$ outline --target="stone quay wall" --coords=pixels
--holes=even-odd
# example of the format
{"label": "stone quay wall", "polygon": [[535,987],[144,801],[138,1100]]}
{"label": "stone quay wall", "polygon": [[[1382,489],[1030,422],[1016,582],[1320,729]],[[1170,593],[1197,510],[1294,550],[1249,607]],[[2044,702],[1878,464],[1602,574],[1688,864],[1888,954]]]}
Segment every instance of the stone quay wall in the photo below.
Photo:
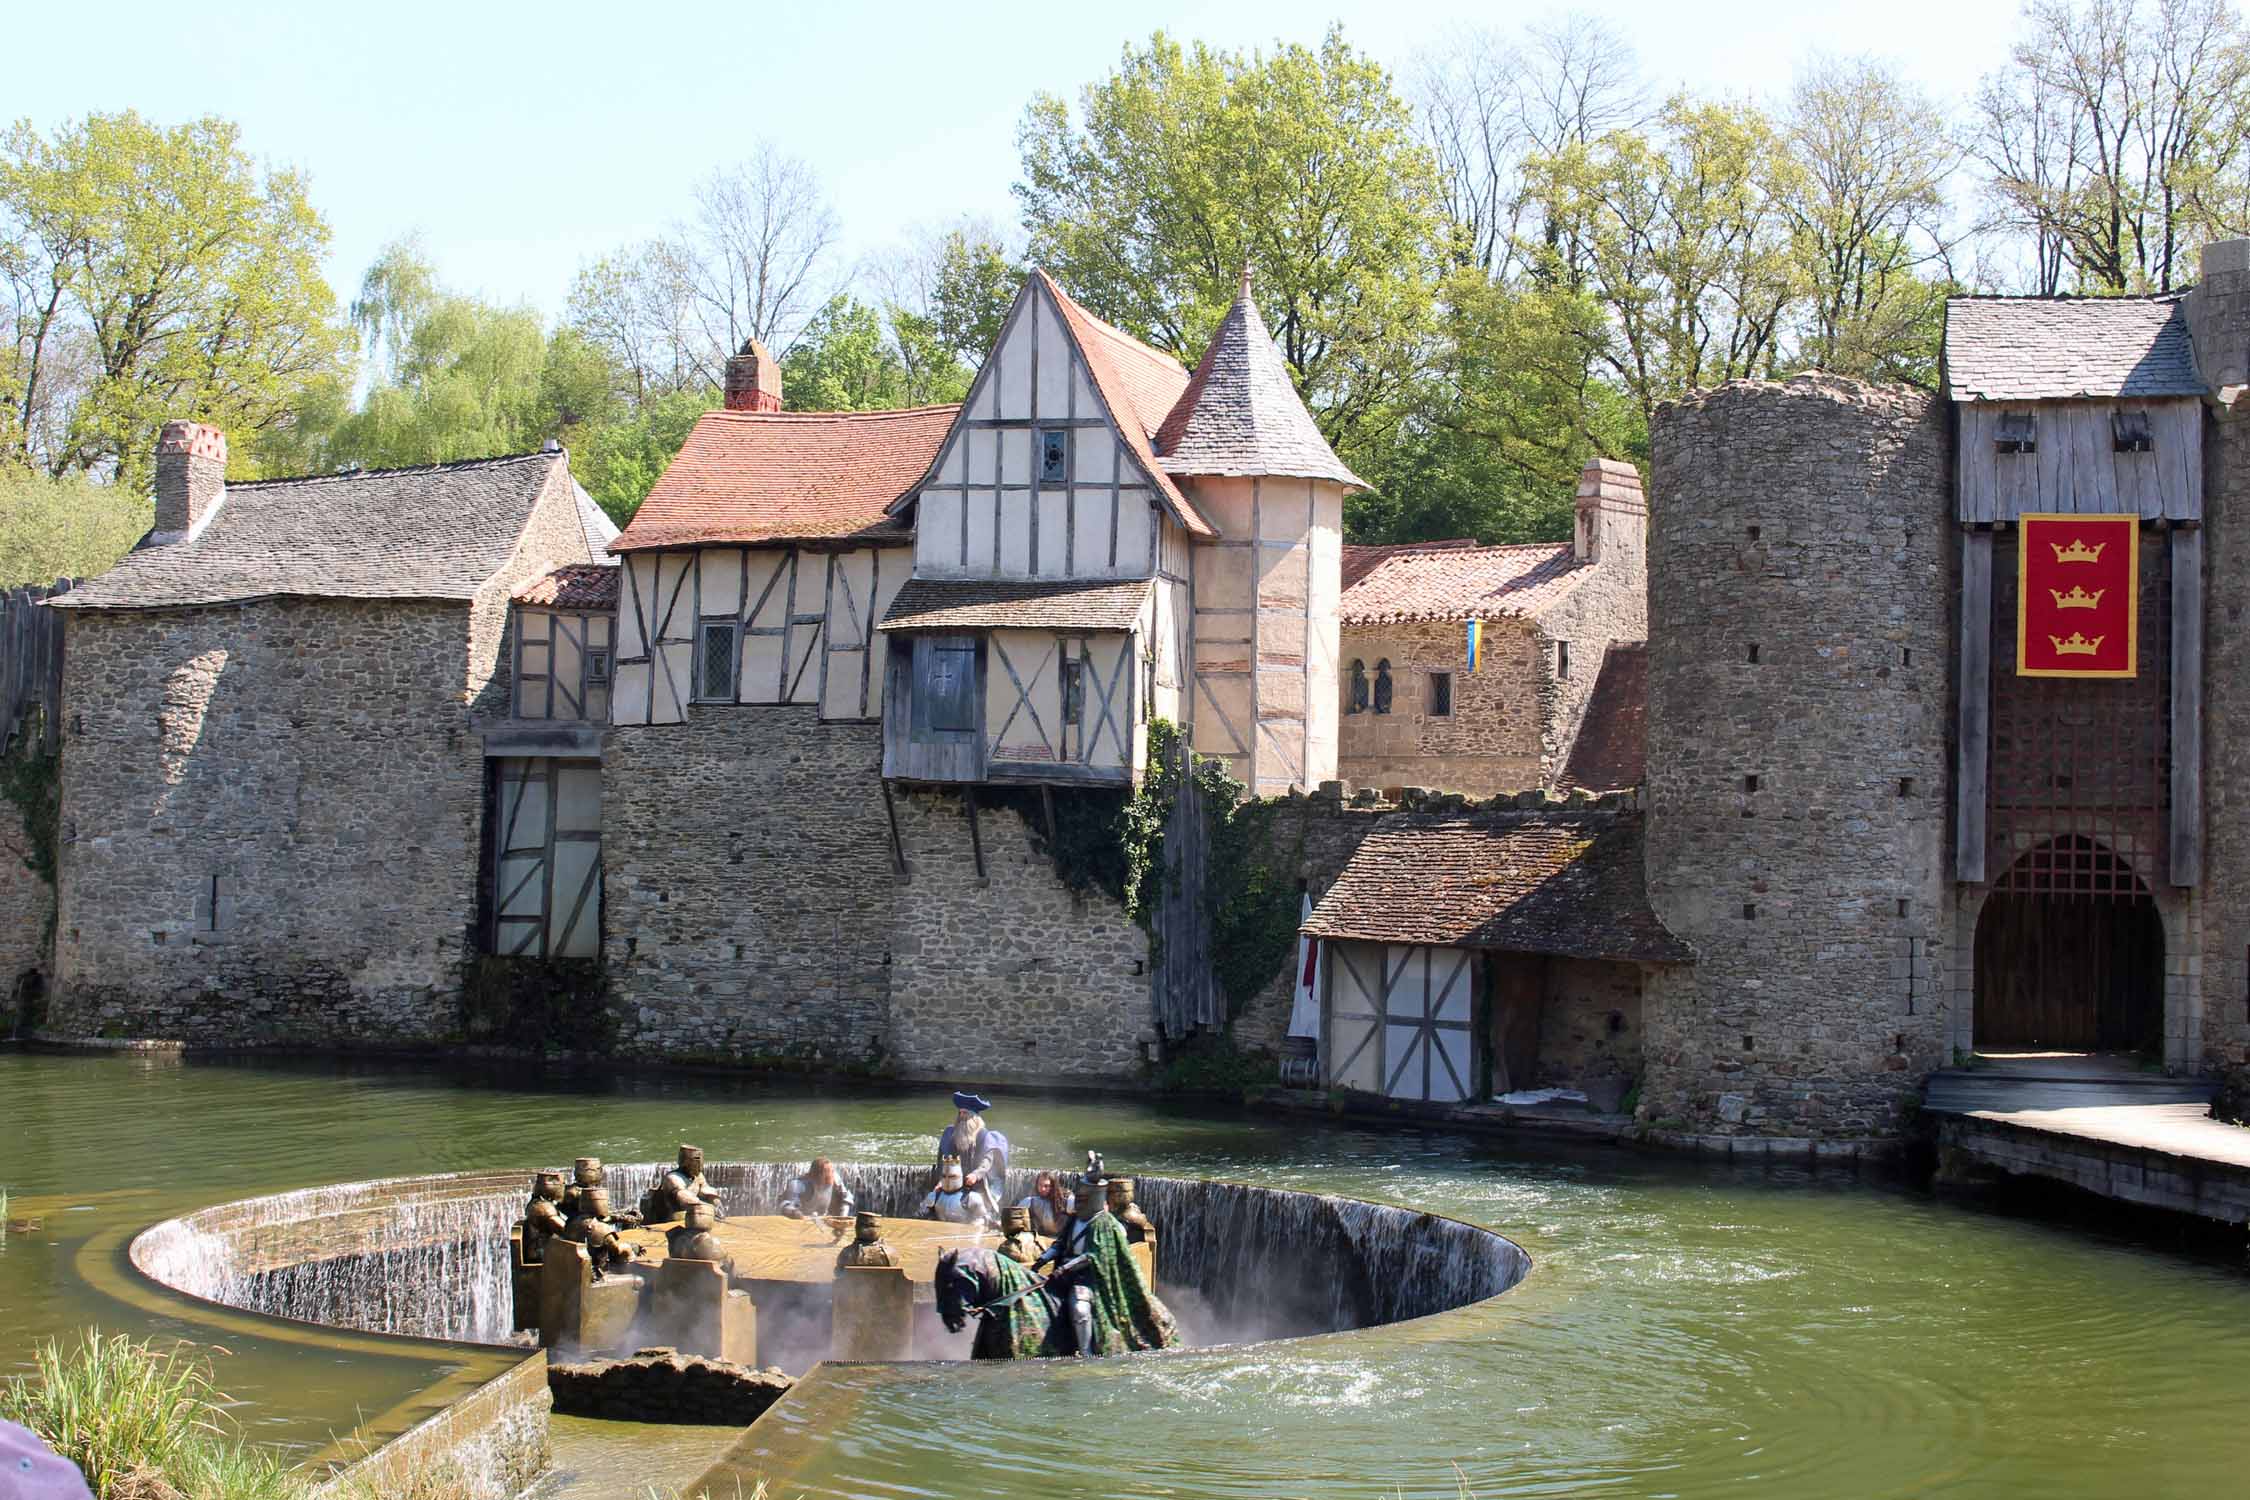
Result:
{"label": "stone quay wall", "polygon": [[1705,1133],[1833,1138],[1890,1135],[1923,1077],[1945,1063],[1953,914],[1948,856],[1954,527],[1950,510],[1950,443],[1942,404],[1928,392],[1805,375],[1780,383],[1736,383],[1659,408],[1652,431],[1653,485],[1649,555],[1648,888],[1655,913],[1696,952],[1695,964],[1650,971],[1644,1002],[1644,1118]]}
{"label": "stone quay wall", "polygon": [[819,721],[815,707],[693,705],[682,724],[608,729],[604,738],[604,954],[621,1017],[620,1050],[635,1055],[748,1062],[786,1059],[828,1065],[878,1067],[891,1051],[890,986],[893,880],[888,828],[879,782],[881,726]]}
{"label": "stone quay wall", "polygon": [[1098,891],[1072,894],[1037,846],[1031,825],[1017,812],[983,806],[978,813],[985,876],[978,878],[962,794],[935,790],[894,793],[908,875],[896,888],[891,932],[893,1045],[897,1069],[911,1076],[948,1076],[999,1081],[1072,1077],[1127,1078],[1137,1075],[1156,1040],[1147,935],[1113,899]]}
{"label": "stone quay wall", "polygon": [[60,775],[62,795],[52,1029],[77,1036],[111,1032],[212,1043],[405,1043],[438,1040],[456,1029],[462,966],[475,926],[483,757],[466,708],[467,605],[394,601],[277,599],[185,610],[72,612],[67,616]]}

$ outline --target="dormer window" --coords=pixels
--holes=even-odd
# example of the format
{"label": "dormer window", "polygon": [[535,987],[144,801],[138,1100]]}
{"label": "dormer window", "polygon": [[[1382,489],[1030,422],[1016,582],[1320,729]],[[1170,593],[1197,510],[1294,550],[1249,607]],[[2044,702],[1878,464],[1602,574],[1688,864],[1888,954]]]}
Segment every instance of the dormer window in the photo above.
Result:
{"label": "dormer window", "polygon": [[2153,450],[2152,423],[2147,409],[2120,409],[2112,413],[2114,451],[2121,453],[2146,453]]}
{"label": "dormer window", "polygon": [[2036,431],[2034,414],[2026,412],[2000,414],[1996,437],[1996,450],[2004,454],[2030,454],[2036,452]]}
{"label": "dormer window", "polygon": [[1039,476],[1041,484],[1063,484],[1069,481],[1069,431],[1065,429],[1045,429],[1038,432],[1039,450]]}

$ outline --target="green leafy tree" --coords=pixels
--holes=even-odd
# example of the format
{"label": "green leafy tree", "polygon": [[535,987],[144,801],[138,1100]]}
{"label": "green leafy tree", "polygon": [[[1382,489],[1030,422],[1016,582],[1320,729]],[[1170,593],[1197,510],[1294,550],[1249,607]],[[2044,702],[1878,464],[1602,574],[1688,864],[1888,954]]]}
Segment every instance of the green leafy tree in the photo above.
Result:
{"label": "green leafy tree", "polygon": [[130,488],[147,482],[157,428],[169,417],[192,416],[226,428],[247,460],[256,436],[283,426],[308,386],[336,375],[348,362],[349,340],[319,266],[330,235],[297,173],[258,167],[240,147],[237,126],[212,116],[166,130],[129,112],[91,115],[47,135],[21,122],[0,138],[0,387],[8,409],[0,422],[0,456],[54,473],[111,471]]}
{"label": "green leafy tree", "polygon": [[650,397],[607,422],[589,424],[570,442],[573,473],[616,524],[625,525],[682,446],[699,417],[721,403],[718,390],[686,389]]}
{"label": "green leafy tree", "polygon": [[811,321],[782,361],[784,406],[795,411],[852,411],[886,409],[958,401],[965,395],[971,372],[953,355],[939,334],[934,320],[907,313],[895,305],[883,310],[846,295],[831,300]]}
{"label": "green leafy tree", "polygon": [[1236,293],[1243,267],[1252,269],[1259,305],[1315,418],[1348,458],[1386,439],[1410,397],[1433,322],[1447,231],[1436,168],[1388,74],[1331,30],[1317,49],[1282,44],[1269,53],[1221,52],[1155,35],[1145,49],[1128,48],[1115,72],[1082,90],[1076,111],[1052,94],[1035,97],[1018,130],[1023,177],[1015,188],[1034,256],[1095,312],[1187,361],[1194,360]]}
{"label": "green leafy tree", "polygon": [[153,525],[153,505],[144,493],[94,481],[84,474],[49,475],[18,465],[0,465],[0,588],[46,584],[63,577],[84,578],[100,574],[116,563]]}
{"label": "green leafy tree", "polygon": [[930,330],[938,344],[957,359],[975,365],[996,345],[1007,313],[1026,274],[1026,268],[1011,260],[996,238],[957,228],[947,233],[939,244],[927,299]]}

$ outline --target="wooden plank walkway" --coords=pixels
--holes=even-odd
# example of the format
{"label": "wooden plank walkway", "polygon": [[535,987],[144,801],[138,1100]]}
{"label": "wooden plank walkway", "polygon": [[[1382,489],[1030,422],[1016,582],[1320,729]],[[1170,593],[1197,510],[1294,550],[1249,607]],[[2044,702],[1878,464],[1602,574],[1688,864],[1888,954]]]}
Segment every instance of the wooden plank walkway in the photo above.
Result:
{"label": "wooden plank walkway", "polygon": [[2250,1224],[2250,1130],[2213,1119],[2208,1112],[2214,1089],[2209,1082],[2122,1071],[2097,1059],[1999,1059],[1984,1067],[1939,1071],[1925,1085],[1924,1112],[1937,1118],[1939,1145],[1999,1171],[2060,1181],[2112,1199],[2239,1224]]}

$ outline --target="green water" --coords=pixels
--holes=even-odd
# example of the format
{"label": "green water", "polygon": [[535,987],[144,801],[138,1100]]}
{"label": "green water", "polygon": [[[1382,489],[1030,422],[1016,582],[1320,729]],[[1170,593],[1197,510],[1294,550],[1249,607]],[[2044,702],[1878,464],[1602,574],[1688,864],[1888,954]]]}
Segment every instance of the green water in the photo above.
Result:
{"label": "green water", "polygon": [[[1428,1208],[1498,1227],[1536,1257],[1530,1280],[1494,1304],[1446,1319],[1299,1343],[1088,1364],[843,1371],[806,1401],[798,1429],[761,1423],[745,1469],[778,1477],[776,1496],[1316,1495],[1365,1497],[1626,1496],[2212,1496],[2244,1493],[2250,1468],[2250,1273],[2102,1232],[1962,1208],[1867,1180],[1734,1170],[1654,1156],[1417,1132],[1381,1133],[1258,1115],[1213,1116],[1127,1101],[1000,1098],[990,1117],[1016,1142],[1018,1163],[1071,1161],[1097,1146],[1115,1167],[1336,1191]],[[683,1138],[722,1158],[924,1159],[950,1111],[942,1091],[848,1096],[667,1080],[577,1090],[527,1077],[459,1081],[426,1071],[168,1063],[0,1055],[0,1181],[44,1226],[0,1246],[0,1368],[22,1363],[35,1339],[90,1323],[222,1342],[221,1373],[251,1431],[305,1453],[444,1377],[474,1378],[485,1356],[363,1339],[283,1340],[238,1314],[225,1325],[119,1270],[123,1235],[164,1216],[251,1193],[393,1174],[664,1155]]]}

